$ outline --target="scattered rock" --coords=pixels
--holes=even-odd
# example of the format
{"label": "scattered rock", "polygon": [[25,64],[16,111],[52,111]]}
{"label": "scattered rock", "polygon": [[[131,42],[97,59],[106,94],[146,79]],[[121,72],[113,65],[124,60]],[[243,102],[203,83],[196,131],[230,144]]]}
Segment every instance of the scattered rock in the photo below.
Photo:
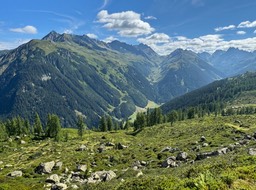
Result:
{"label": "scattered rock", "polygon": [[234,123],[241,125],[243,123],[239,120],[235,120]]}
{"label": "scattered rock", "polygon": [[161,164],[161,167],[167,168],[172,167],[177,167],[178,165],[176,163],[176,158],[173,156],[169,157]]}
{"label": "scattered rock", "polygon": [[84,145],[81,145],[80,147],[75,150],[77,151],[84,151],[88,148]]}
{"label": "scattered rock", "polygon": [[143,175],[143,173],[144,172],[140,171],[136,174],[136,177],[139,177]]}
{"label": "scattered rock", "polygon": [[104,144],[100,145],[100,147],[98,149],[99,153],[103,153],[101,152],[105,151],[105,149],[106,149]]}
{"label": "scattered rock", "polygon": [[51,190],[64,190],[68,188],[68,186],[66,184],[62,183],[57,183],[53,185],[52,184]]}
{"label": "scattered rock", "polygon": [[206,141],[206,140],[205,136],[201,136],[200,141],[202,142]]}
{"label": "scattered rock", "polygon": [[54,169],[59,170],[61,170],[63,163],[64,162],[59,161],[55,163]]}
{"label": "scattered rock", "polygon": [[224,148],[220,148],[222,149],[217,150],[219,155],[224,154],[228,154],[226,153],[230,150],[226,147]]}
{"label": "scattered rock", "polygon": [[249,152],[248,150],[249,155],[256,155],[256,148],[249,148]]}
{"label": "scattered rock", "polygon": [[74,184],[69,187],[72,189],[78,189],[80,188],[76,185]]}
{"label": "scattered rock", "polygon": [[145,161],[140,161],[140,163],[142,166],[146,166],[147,164],[147,162]]}
{"label": "scattered rock", "polygon": [[21,177],[23,175],[22,171],[14,171],[10,173],[9,172],[8,176],[13,177]]}
{"label": "scattered rock", "polygon": [[185,161],[187,159],[188,155],[186,152],[181,152],[177,155],[176,160]]}
{"label": "scattered rock", "polygon": [[9,168],[14,166],[10,164],[7,164],[3,167],[5,168]]}
{"label": "scattered rock", "polygon": [[119,150],[127,148],[128,147],[120,143],[117,144],[117,149],[119,149]]}
{"label": "scattered rock", "polygon": [[15,139],[16,140],[20,140],[22,138],[20,136],[16,136]]}
{"label": "scattered rock", "polygon": [[246,139],[251,140],[252,138],[252,136],[247,134],[248,135],[245,135],[244,139]]}
{"label": "scattered rock", "polygon": [[204,147],[208,147],[210,145],[207,143],[203,143],[202,147],[203,146]]}
{"label": "scattered rock", "polygon": [[214,152],[209,152],[201,153],[197,154],[196,159],[196,160],[200,160],[205,159],[210,157],[219,155],[218,151],[212,151]]}
{"label": "scattered rock", "polygon": [[109,181],[116,177],[116,174],[111,170],[109,171],[98,171],[94,173],[91,174],[91,177],[89,177],[87,183],[93,183],[102,182]]}
{"label": "scattered rock", "polygon": [[20,144],[26,144],[26,143],[23,139],[22,141],[21,139]]}
{"label": "scattered rock", "polygon": [[241,145],[248,145],[250,141],[247,139],[243,139],[245,140],[240,140],[239,143]]}
{"label": "scattered rock", "polygon": [[0,161],[0,165],[4,163],[3,161]]}
{"label": "scattered rock", "polygon": [[77,167],[77,171],[80,171],[85,172],[87,169],[87,165],[78,165]]}
{"label": "scattered rock", "polygon": [[47,174],[51,173],[54,166],[55,166],[55,162],[53,161],[50,162],[42,163],[35,169],[35,173],[42,174],[44,173]]}
{"label": "scattered rock", "polygon": [[115,146],[115,144],[111,142],[108,142],[107,141],[106,146],[113,146],[111,147]]}
{"label": "scattered rock", "polygon": [[50,183],[55,184],[60,182],[60,179],[58,175],[57,174],[53,174],[49,176],[46,180],[47,183]]}
{"label": "scattered rock", "polygon": [[168,152],[172,153],[178,150],[178,148],[167,147],[163,148],[160,152]]}
{"label": "scattered rock", "polygon": [[12,138],[8,138],[8,142],[12,142],[13,141]]}

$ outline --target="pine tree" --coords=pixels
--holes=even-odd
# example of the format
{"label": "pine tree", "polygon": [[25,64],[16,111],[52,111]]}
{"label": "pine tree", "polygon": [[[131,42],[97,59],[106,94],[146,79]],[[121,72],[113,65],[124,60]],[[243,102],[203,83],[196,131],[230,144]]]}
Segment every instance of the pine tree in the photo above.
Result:
{"label": "pine tree", "polygon": [[178,118],[178,114],[177,111],[174,110],[172,111],[168,114],[168,121],[171,122],[171,127],[175,121],[176,122]]}
{"label": "pine tree", "polygon": [[136,118],[134,122],[134,129],[136,130],[144,128],[146,125],[146,118],[144,113],[137,113]]}
{"label": "pine tree", "polygon": [[60,139],[60,135],[61,127],[60,120],[58,116],[54,114],[49,114],[48,117],[47,121],[46,136],[52,138],[53,138],[57,141],[61,140]]}
{"label": "pine tree", "polygon": [[34,134],[40,136],[42,135],[43,131],[43,130],[40,118],[37,112],[35,116],[34,127]]}
{"label": "pine tree", "polygon": [[78,117],[77,126],[78,132],[78,136],[82,139],[86,128],[86,124],[85,124],[82,116],[80,114]]}
{"label": "pine tree", "polygon": [[101,118],[99,127],[100,131],[105,132],[107,131],[107,121],[105,116],[101,117]]}
{"label": "pine tree", "polygon": [[113,129],[113,124],[112,119],[109,115],[107,118],[107,127],[108,131],[112,131]]}

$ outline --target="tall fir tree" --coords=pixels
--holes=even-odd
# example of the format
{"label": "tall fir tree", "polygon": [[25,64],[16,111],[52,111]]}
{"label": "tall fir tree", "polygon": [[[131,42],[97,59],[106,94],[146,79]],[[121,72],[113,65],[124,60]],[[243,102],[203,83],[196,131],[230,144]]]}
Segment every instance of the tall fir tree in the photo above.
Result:
{"label": "tall fir tree", "polygon": [[34,130],[34,134],[40,136],[43,134],[43,129],[40,117],[39,116],[37,112],[35,116],[34,127],[33,126]]}
{"label": "tall fir tree", "polygon": [[82,140],[85,131],[86,129],[86,124],[84,123],[83,116],[79,115],[77,118],[77,125],[78,135]]}

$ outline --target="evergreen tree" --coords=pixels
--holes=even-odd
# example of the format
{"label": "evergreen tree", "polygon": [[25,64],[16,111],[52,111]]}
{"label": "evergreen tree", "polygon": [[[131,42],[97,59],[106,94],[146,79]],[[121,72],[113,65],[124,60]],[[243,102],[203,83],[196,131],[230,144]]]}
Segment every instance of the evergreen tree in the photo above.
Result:
{"label": "evergreen tree", "polygon": [[2,123],[0,123],[0,141],[4,141],[7,137],[8,136],[7,133],[5,125]]}
{"label": "evergreen tree", "polygon": [[177,111],[174,110],[172,111],[168,114],[168,121],[171,122],[171,127],[175,121],[176,122],[178,118],[178,114]]}
{"label": "evergreen tree", "polygon": [[42,135],[43,131],[43,130],[40,118],[37,112],[35,116],[34,127],[33,126],[34,130],[34,134],[40,136]]}
{"label": "evergreen tree", "polygon": [[49,114],[47,119],[46,136],[52,138],[53,138],[57,141],[59,141],[60,137],[61,126],[59,117],[57,115],[53,114]]}
{"label": "evergreen tree", "polygon": [[78,117],[77,126],[78,132],[78,136],[82,139],[83,136],[86,128],[86,124],[85,124],[82,116],[80,114]]}
{"label": "evergreen tree", "polygon": [[146,125],[146,118],[144,113],[137,113],[136,118],[134,122],[134,129],[136,130],[144,128]]}
{"label": "evergreen tree", "polygon": [[107,131],[107,121],[105,116],[101,117],[101,118],[99,127],[100,131],[105,132]]}
{"label": "evergreen tree", "polygon": [[189,119],[191,119],[195,118],[195,108],[191,107],[193,108],[189,108],[187,115],[188,120]]}
{"label": "evergreen tree", "polygon": [[124,128],[125,130],[129,130],[129,129],[131,126],[131,124],[129,120],[127,119],[125,123]]}
{"label": "evergreen tree", "polygon": [[24,133],[27,134],[32,134],[32,131],[30,123],[28,119],[26,119],[24,123]]}
{"label": "evergreen tree", "polygon": [[112,131],[113,129],[113,124],[112,119],[109,115],[107,118],[107,127],[108,131]]}

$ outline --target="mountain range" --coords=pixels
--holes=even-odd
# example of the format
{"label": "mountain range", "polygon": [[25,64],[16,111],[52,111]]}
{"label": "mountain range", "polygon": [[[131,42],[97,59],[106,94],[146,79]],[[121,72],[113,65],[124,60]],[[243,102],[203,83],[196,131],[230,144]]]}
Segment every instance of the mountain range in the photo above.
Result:
{"label": "mountain range", "polygon": [[44,122],[48,113],[56,113],[61,117],[62,123],[66,126],[74,125],[77,115],[82,115],[90,127],[97,125],[100,117],[104,115],[110,115],[120,120],[128,117],[135,112],[137,108],[145,108],[151,101],[160,104],[222,78],[255,69],[256,54],[232,48],[226,51],[217,51],[213,54],[203,53],[197,54],[188,50],[177,49],[168,56],[160,56],[145,44],[131,45],[118,41],[107,43],[83,35],[59,34],[53,31],[40,40],[33,40],[13,50],[0,52],[0,118],[6,118],[18,115],[32,120],[36,112],[40,114]]}

